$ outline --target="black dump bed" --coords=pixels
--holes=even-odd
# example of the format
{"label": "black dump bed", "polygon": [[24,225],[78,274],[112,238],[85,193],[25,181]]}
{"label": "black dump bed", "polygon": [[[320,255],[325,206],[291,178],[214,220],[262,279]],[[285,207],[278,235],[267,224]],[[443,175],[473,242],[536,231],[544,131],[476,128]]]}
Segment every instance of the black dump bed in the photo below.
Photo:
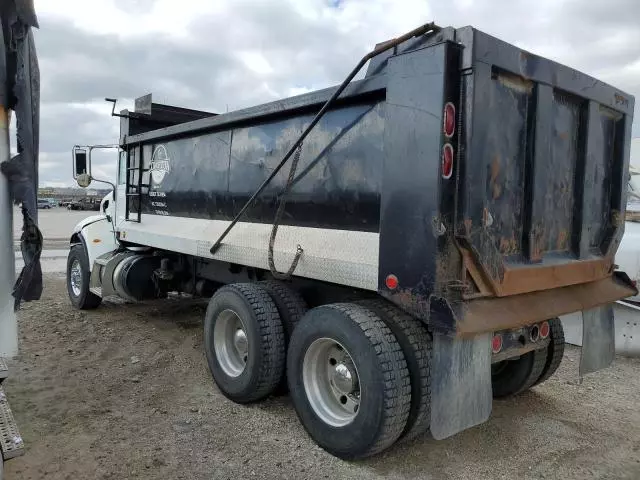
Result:
{"label": "black dump bed", "polygon": [[[280,224],[313,229],[299,234],[320,235],[328,229],[340,229],[351,246],[377,233],[379,242],[361,247],[363,261],[354,269],[330,252],[313,249],[314,241],[303,237],[307,274],[297,269],[296,274],[379,292],[405,310],[433,324],[465,332],[490,331],[544,319],[609,303],[636,293],[629,281],[614,276],[614,256],[623,233],[626,187],[634,97],[578,71],[513,46],[472,28],[432,27],[429,34],[407,40],[372,58],[365,79],[352,82],[304,141],[297,174]],[[143,216],[160,215],[203,219],[214,222],[229,221],[241,213],[241,222],[272,223],[287,173],[280,171],[275,181],[263,185],[336,88],[330,88],[218,116],[152,104],[152,111],[161,108],[162,117],[136,112],[121,119],[121,143],[127,152],[127,220],[141,223]],[[155,154],[161,151],[173,165],[162,174],[163,211],[155,211],[150,175]],[[239,263],[263,268],[267,244],[251,245],[265,254],[235,260]],[[324,268],[311,269],[314,256],[324,262],[335,261],[342,274],[327,276]],[[208,257],[217,235],[200,239],[198,247]],[[242,214],[244,204],[262,186],[267,185]],[[447,133],[447,122],[454,117],[455,133]]]}
{"label": "black dump bed", "polygon": [[495,293],[500,296],[596,280],[609,274],[615,252],[622,236],[624,225],[623,217],[634,101],[633,97],[580,72],[524,51],[472,28],[457,30],[456,38],[464,47],[462,53],[462,114],[465,119],[462,140],[464,159],[458,187],[458,230],[484,271]]}

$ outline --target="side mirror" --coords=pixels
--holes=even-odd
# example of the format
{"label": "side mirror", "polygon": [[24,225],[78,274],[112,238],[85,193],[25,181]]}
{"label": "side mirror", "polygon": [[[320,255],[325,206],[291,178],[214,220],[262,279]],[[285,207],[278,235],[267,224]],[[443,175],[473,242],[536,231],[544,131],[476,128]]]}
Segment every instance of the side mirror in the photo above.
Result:
{"label": "side mirror", "polygon": [[92,180],[91,175],[91,159],[90,150],[78,146],[74,146],[73,151],[73,177],[81,188],[85,188],[89,186]]}
{"label": "side mirror", "polygon": [[91,156],[93,149],[99,148],[100,149],[119,149],[120,145],[99,145],[85,146],[75,145],[72,150],[73,176],[79,187],[86,188],[94,181],[110,185],[115,192],[116,187],[112,182],[95,178],[92,176],[91,167]]}
{"label": "side mirror", "polygon": [[85,173],[82,173],[76,177],[76,181],[78,185],[82,188],[87,188],[91,183],[92,179],[90,175]]}
{"label": "side mirror", "polygon": [[83,174],[90,174],[90,157],[89,157],[86,149],[78,147],[74,147],[73,153],[74,167],[74,179]]}

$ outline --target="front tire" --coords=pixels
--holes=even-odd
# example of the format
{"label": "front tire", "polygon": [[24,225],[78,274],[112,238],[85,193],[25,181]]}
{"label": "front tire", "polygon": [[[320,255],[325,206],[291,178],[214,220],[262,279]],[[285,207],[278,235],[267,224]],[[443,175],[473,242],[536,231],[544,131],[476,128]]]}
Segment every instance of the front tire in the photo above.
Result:
{"label": "front tire", "polygon": [[394,334],[374,312],[360,305],[348,304],[331,304],[309,310],[294,331],[289,346],[287,362],[287,376],[291,398],[298,416],[305,429],[316,443],[331,454],[344,459],[353,459],[367,457],[388,448],[401,436],[408,418],[411,400],[411,385],[406,361],[402,350]]}
{"label": "front tire", "polygon": [[70,250],[67,261],[67,289],[70,300],[74,307],[83,310],[95,309],[101,304],[102,298],[94,294],[89,290],[90,278],[89,260],[85,249],[83,245],[73,245]]}
{"label": "front tire", "polygon": [[275,304],[265,289],[256,284],[243,283],[227,285],[219,289],[210,300],[205,316],[204,329],[205,349],[209,367],[216,384],[226,397],[237,403],[248,403],[263,399],[274,391],[282,377],[285,366],[285,340],[283,327]]}

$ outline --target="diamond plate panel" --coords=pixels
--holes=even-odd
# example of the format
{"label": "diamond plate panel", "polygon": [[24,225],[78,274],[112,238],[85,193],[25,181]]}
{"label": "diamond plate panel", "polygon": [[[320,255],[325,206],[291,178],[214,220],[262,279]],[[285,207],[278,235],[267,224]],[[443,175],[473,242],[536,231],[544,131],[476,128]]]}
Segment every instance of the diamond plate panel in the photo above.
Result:
{"label": "diamond plate panel", "polygon": [[[378,284],[379,235],[371,232],[287,226],[280,226],[274,249],[274,261],[279,271],[286,271],[293,260],[298,244],[305,250],[293,275],[376,291]],[[213,243],[230,222],[173,217],[146,216],[141,224],[128,226],[127,239],[135,243],[196,256],[265,269],[269,269],[268,260],[268,248],[272,225],[240,222],[232,230],[214,256],[209,252]]]}
{"label": "diamond plate panel", "polygon": [[4,390],[0,386],[0,448],[4,461],[24,454],[24,443],[19,431],[11,410]]}

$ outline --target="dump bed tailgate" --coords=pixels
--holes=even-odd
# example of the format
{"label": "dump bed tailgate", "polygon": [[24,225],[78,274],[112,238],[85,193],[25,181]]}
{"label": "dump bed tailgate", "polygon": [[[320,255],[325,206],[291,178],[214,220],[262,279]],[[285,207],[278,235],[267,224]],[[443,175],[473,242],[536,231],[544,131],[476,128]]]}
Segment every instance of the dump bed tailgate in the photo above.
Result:
{"label": "dump bed tailgate", "polygon": [[457,231],[463,247],[468,249],[493,293],[502,296],[541,290],[597,280],[611,274],[614,254],[623,233],[623,220],[634,98],[585,74],[525,51],[469,27],[457,30],[457,38],[463,47],[461,101],[460,174],[458,178]]}

